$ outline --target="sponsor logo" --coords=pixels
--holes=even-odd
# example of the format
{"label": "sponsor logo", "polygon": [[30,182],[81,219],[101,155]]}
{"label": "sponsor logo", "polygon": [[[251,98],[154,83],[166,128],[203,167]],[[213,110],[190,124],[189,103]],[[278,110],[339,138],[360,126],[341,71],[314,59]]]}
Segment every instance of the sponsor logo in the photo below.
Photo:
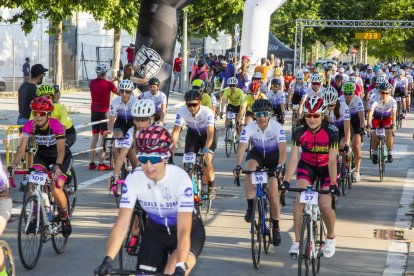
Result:
{"label": "sponsor logo", "polygon": [[176,120],[180,120],[181,117],[178,113],[176,116]]}
{"label": "sponsor logo", "polygon": [[[145,46],[142,46],[136,54],[136,58],[135,59],[134,64],[136,68],[140,68],[141,64],[146,66],[146,76],[148,79],[158,74],[164,61],[162,59],[159,53],[153,49]],[[144,77],[145,71],[140,69],[137,73],[142,78]]]}
{"label": "sponsor logo", "polygon": [[122,194],[126,194],[128,191],[127,185],[122,185]]}
{"label": "sponsor logo", "polygon": [[243,128],[241,135],[245,135],[246,134],[246,130],[244,129]]}
{"label": "sponsor logo", "polygon": [[165,200],[170,200],[172,196],[171,195],[170,189],[169,188],[165,188],[162,190],[162,194],[163,198],[167,199]]}
{"label": "sponsor logo", "polygon": [[281,135],[285,135],[283,128],[282,130],[281,128],[280,133]]}
{"label": "sponsor logo", "polygon": [[189,187],[185,189],[184,194],[186,197],[192,197],[193,195],[193,191],[191,187]]}

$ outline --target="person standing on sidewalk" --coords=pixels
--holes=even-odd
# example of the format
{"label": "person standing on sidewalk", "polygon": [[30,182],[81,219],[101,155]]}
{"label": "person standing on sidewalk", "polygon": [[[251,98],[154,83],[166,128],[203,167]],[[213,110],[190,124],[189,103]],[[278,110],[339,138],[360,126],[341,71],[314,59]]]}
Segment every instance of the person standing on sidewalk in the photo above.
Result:
{"label": "person standing on sidewalk", "polygon": [[182,54],[180,53],[178,53],[178,57],[174,59],[173,71],[174,79],[172,91],[175,91],[175,86],[178,78],[179,82],[179,87],[178,91],[180,90],[181,84],[181,76],[180,78],[182,67]]}
{"label": "person standing on sidewalk", "polygon": [[25,59],[25,63],[23,65],[22,69],[24,82],[27,82],[29,80],[30,76],[30,60],[27,56]]}
{"label": "person standing on sidewalk", "polygon": [[129,64],[133,64],[135,51],[135,47],[133,43],[130,43],[130,46],[126,49],[127,55],[127,60]]}
{"label": "person standing on sidewalk", "polygon": [[32,66],[30,72],[30,76],[29,80],[21,85],[18,90],[18,104],[19,114],[17,120],[17,125],[22,125],[29,120],[31,113],[30,103],[33,99],[37,97],[36,93],[37,89],[37,85],[41,84],[44,76],[48,69],[44,68],[42,64],[36,64]]}
{"label": "person standing on sidewalk", "polygon": [[[111,92],[117,94],[117,89],[113,82],[106,80],[107,68],[105,64],[98,64],[95,69],[97,74],[97,78],[90,81],[91,103],[91,122],[101,121],[109,118],[109,112]],[[106,121],[101,123],[92,125],[92,137],[90,147],[91,151],[90,156],[89,170],[94,170],[98,168],[98,170],[112,170],[111,166],[104,164],[104,160],[105,154],[102,148],[99,150],[99,163],[97,167],[95,160],[95,156],[97,143],[100,137],[100,146],[102,147],[103,143],[103,138],[107,137],[108,124]]]}

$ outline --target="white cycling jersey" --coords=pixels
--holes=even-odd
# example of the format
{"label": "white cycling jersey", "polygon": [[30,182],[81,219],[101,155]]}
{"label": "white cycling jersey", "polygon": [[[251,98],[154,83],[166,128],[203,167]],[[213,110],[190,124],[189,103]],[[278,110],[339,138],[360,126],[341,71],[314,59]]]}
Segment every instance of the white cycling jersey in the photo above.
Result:
{"label": "white cycling jersey", "polygon": [[[133,144],[134,139],[133,135],[134,133],[135,127],[131,127],[122,139],[117,139],[116,144],[117,144],[116,147],[121,148],[131,148]],[[139,132],[137,129],[135,136],[137,139]]]}
{"label": "white cycling jersey", "polygon": [[214,115],[212,111],[209,107],[204,106],[200,106],[200,109],[194,117],[193,116],[185,105],[177,112],[174,126],[183,126],[185,122],[190,131],[197,132],[200,136],[207,132],[207,126],[214,126]]}
{"label": "white cycling jersey", "polygon": [[335,124],[335,126],[339,129],[341,126],[343,129],[344,121],[349,121],[350,119],[350,112],[348,107],[345,102],[339,101],[340,105],[339,110],[339,118],[336,118],[334,110],[331,111],[327,110],[325,114],[328,116],[329,120],[330,123]]}
{"label": "white cycling jersey", "polygon": [[253,149],[257,152],[262,153],[264,158],[268,154],[273,154],[278,151],[278,144],[286,141],[286,139],[284,131],[279,123],[273,119],[270,119],[269,122],[268,127],[263,131],[260,129],[256,121],[250,123],[242,130],[240,138],[240,143],[247,143],[251,140],[253,145]]}
{"label": "white cycling jersey", "polygon": [[390,96],[389,97],[388,99],[384,104],[379,97],[378,99],[370,102],[369,110],[374,110],[373,117],[373,118],[380,119],[386,119],[392,116],[392,110],[396,110],[397,108],[397,104],[395,99]]}
{"label": "white cycling jersey", "polygon": [[377,88],[373,88],[369,93],[368,98],[368,102],[370,102],[374,100],[377,100],[378,99],[380,95],[379,94],[379,90]]}
{"label": "white cycling jersey", "polygon": [[320,84],[318,91],[314,91],[312,87],[308,87],[305,91],[302,97],[303,100],[305,100],[309,97],[316,96],[322,97],[323,86],[321,85]]}
{"label": "white cycling jersey", "polygon": [[407,74],[409,75],[406,75],[406,77],[408,81],[408,85],[412,84],[413,82],[413,76],[411,74]]}
{"label": "white cycling jersey", "polygon": [[285,103],[285,93],[281,90],[277,91],[275,94],[273,90],[270,90],[270,91],[266,93],[266,95],[268,99],[273,105],[275,107],[282,106],[280,105]]}
{"label": "white cycling jersey", "polygon": [[156,112],[161,112],[161,108],[163,104],[167,105],[167,98],[164,92],[160,91],[156,91],[158,92],[154,95],[149,91],[147,91],[140,95],[139,99],[149,99],[153,101],[154,101]]}
{"label": "white cycling jersey", "polygon": [[109,114],[112,117],[116,116],[119,118],[127,120],[132,120],[133,118],[131,112],[132,106],[137,102],[137,98],[133,95],[131,94],[129,101],[126,103],[123,102],[121,96],[118,96],[111,102]]}
{"label": "white cycling jersey", "polygon": [[408,79],[406,77],[400,78],[398,77],[394,79],[394,86],[395,90],[394,93],[397,94],[402,94],[406,92],[408,87]]}
{"label": "white cycling jersey", "polygon": [[[357,96],[354,96],[354,97],[351,101],[348,106],[350,115],[351,117],[358,116],[360,116],[357,114],[361,111],[364,111],[364,107],[363,102],[361,98]],[[346,101],[344,95],[343,95],[338,98],[338,101],[340,101],[346,104]]]}
{"label": "white cycling jersey", "polygon": [[122,195],[120,202],[120,208],[126,208],[133,209],[138,199],[142,208],[147,214],[152,221],[160,225],[164,225],[167,229],[177,224],[177,214],[180,212],[194,212],[194,204],[193,185],[191,180],[187,173],[182,169],[175,165],[167,164],[165,176],[160,180],[155,182],[147,178],[143,171],[139,168],[135,169],[132,173],[128,175],[123,186]]}

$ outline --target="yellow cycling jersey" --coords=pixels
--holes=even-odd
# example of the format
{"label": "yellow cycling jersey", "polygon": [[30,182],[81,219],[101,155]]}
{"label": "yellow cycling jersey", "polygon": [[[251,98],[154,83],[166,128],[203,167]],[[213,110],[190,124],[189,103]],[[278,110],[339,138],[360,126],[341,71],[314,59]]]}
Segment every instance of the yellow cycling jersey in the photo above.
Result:
{"label": "yellow cycling jersey", "polygon": [[[69,117],[68,112],[66,108],[63,104],[59,103],[54,103],[54,109],[52,112],[51,117],[58,120],[67,130],[73,126],[72,119]],[[33,119],[33,115],[31,113],[30,119]]]}
{"label": "yellow cycling jersey", "polygon": [[213,110],[211,97],[206,93],[203,93],[202,96],[201,105],[209,107],[212,111]]}
{"label": "yellow cycling jersey", "polygon": [[247,111],[252,112],[252,110],[251,108],[255,100],[260,99],[267,99],[266,95],[262,93],[260,93],[256,99],[254,99],[252,94],[248,94],[244,96],[243,101],[243,105],[247,103]]}
{"label": "yellow cycling jersey", "polygon": [[233,93],[230,88],[225,88],[227,89],[224,89],[222,97],[224,98],[222,99],[226,99],[228,100],[228,104],[235,106],[240,106],[241,100],[242,100],[244,96],[244,92],[239,88],[236,88],[236,89]]}

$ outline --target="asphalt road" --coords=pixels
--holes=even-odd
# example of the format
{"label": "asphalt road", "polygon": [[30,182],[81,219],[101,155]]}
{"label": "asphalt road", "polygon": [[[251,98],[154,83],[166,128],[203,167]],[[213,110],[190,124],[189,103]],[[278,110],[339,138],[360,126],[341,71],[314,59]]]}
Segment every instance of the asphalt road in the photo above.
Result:
{"label": "asphalt road", "polygon": [[[410,206],[414,193],[414,174],[413,139],[414,116],[408,115],[403,128],[396,134],[394,154],[394,163],[386,165],[386,175],[383,182],[379,182],[378,166],[374,166],[368,158],[369,141],[363,144],[364,156],[361,169],[362,181],[355,184],[347,196],[340,198],[337,210],[336,238],[337,242],[337,251],[332,259],[323,259],[320,275],[402,275],[405,270],[409,241],[395,241],[374,238],[373,229],[405,229],[405,239],[411,239],[411,218],[404,215],[411,210]],[[281,226],[282,234],[282,244],[278,247],[272,247],[269,256],[263,253],[260,270],[253,267],[251,257],[249,225],[243,221],[246,205],[243,187],[234,186],[231,172],[234,166],[234,154],[229,158],[225,157],[223,135],[221,135],[219,146],[215,154],[216,182],[219,188],[218,197],[213,203],[213,210],[206,224],[207,237],[205,246],[192,275],[296,275],[297,261],[289,256],[288,251],[291,245],[293,236],[293,194],[288,195],[287,204],[282,210]],[[55,254],[51,242],[44,244],[41,258],[37,266],[31,271],[26,271],[20,263],[17,247],[17,221],[9,223],[3,238],[11,244],[17,264],[17,275],[92,275],[92,271],[101,261],[105,254],[106,241],[117,214],[113,197],[109,195],[106,186],[106,180],[112,173],[87,170],[88,161],[86,155],[78,155],[75,160],[74,164],[78,177],[79,189],[77,206],[72,220],[73,230],[64,253],[60,255]],[[75,125],[89,122],[89,98],[86,92],[62,96],[62,102],[70,106]],[[0,100],[0,124],[9,125],[14,123],[13,115],[16,111],[17,99],[8,98]],[[74,147],[74,151],[86,150],[89,146],[90,130],[86,128],[84,132],[79,131],[78,140]],[[13,190],[14,214],[18,215],[22,194],[18,190]],[[180,95],[173,95],[170,101],[171,106],[180,102]],[[169,111],[167,125],[171,127],[175,109]],[[289,121],[284,128],[290,137]],[[1,128],[2,135],[6,127]]]}

